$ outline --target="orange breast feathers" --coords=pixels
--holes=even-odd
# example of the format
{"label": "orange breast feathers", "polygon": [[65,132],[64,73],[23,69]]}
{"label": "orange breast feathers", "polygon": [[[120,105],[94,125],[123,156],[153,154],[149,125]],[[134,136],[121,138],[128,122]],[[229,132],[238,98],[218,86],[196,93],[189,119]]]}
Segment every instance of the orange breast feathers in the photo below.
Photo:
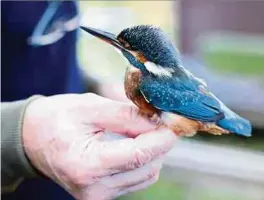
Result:
{"label": "orange breast feathers", "polygon": [[139,108],[142,115],[148,115],[146,116],[151,117],[155,114],[159,112],[157,109],[147,102],[138,88],[139,86],[140,81],[142,77],[141,71],[131,65],[127,67],[125,78],[125,84],[124,82],[125,88],[125,92],[127,97]]}

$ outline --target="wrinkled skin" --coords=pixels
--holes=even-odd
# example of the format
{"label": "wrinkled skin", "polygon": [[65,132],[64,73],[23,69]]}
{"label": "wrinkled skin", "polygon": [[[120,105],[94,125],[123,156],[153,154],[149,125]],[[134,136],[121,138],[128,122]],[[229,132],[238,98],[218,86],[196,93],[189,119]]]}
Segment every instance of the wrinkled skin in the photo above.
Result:
{"label": "wrinkled skin", "polygon": [[[138,109],[132,105],[111,100],[92,94],[57,95],[50,97],[42,97],[31,102],[26,110],[23,126],[23,132],[22,136],[26,154],[33,165],[37,169],[46,176],[60,185],[77,199],[86,200],[101,200],[112,199],[124,194],[145,188],[157,181],[162,164],[164,154],[172,148],[177,138],[172,132],[166,129],[158,130],[156,126],[149,121],[138,114]],[[116,140],[105,140],[105,130],[123,135],[123,138]]]}

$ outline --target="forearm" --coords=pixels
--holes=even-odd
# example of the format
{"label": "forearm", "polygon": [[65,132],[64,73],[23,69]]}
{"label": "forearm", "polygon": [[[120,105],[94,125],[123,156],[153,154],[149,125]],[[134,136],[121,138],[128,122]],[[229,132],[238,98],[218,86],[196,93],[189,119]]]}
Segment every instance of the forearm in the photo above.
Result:
{"label": "forearm", "polygon": [[28,99],[14,102],[6,103],[1,103],[1,154],[1,163],[2,161],[1,170],[1,178],[2,184],[1,188],[2,192],[11,191],[16,188],[19,183],[25,178],[34,176],[34,171],[24,152],[22,138],[22,130],[23,118],[25,110],[28,104],[33,100],[39,96],[35,96]]}

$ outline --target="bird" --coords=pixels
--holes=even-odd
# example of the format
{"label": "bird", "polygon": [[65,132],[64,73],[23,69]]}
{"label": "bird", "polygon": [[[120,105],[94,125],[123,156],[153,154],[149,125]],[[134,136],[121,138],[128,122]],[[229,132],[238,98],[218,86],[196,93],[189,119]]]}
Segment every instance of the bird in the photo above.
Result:
{"label": "bird", "polygon": [[124,82],[124,87],[127,98],[131,100],[139,109],[141,114],[156,122],[161,126],[164,126],[170,129],[176,134],[180,136],[193,136],[200,132],[206,132],[214,135],[233,134],[246,137],[252,136],[252,126],[249,120],[239,115],[226,106],[210,89],[205,80],[197,77],[183,66],[180,53],[171,40],[162,29],[154,25],[137,25],[123,29],[119,34],[115,34],[87,26],[80,26],[80,29],[112,45],[129,63],[126,68]]}

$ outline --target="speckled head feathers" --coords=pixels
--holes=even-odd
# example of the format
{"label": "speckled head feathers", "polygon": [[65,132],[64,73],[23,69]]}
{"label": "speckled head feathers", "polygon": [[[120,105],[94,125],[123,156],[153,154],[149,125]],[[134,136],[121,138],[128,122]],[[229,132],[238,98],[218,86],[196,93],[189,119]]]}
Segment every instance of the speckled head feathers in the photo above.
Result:
{"label": "speckled head feathers", "polygon": [[147,60],[159,65],[164,66],[176,66],[180,64],[179,58],[179,54],[177,50],[172,44],[172,43],[163,31],[159,28],[155,26],[151,25],[139,25],[137,26],[131,27],[123,30],[117,37],[120,42],[129,49],[135,51],[140,51],[144,56]]}

